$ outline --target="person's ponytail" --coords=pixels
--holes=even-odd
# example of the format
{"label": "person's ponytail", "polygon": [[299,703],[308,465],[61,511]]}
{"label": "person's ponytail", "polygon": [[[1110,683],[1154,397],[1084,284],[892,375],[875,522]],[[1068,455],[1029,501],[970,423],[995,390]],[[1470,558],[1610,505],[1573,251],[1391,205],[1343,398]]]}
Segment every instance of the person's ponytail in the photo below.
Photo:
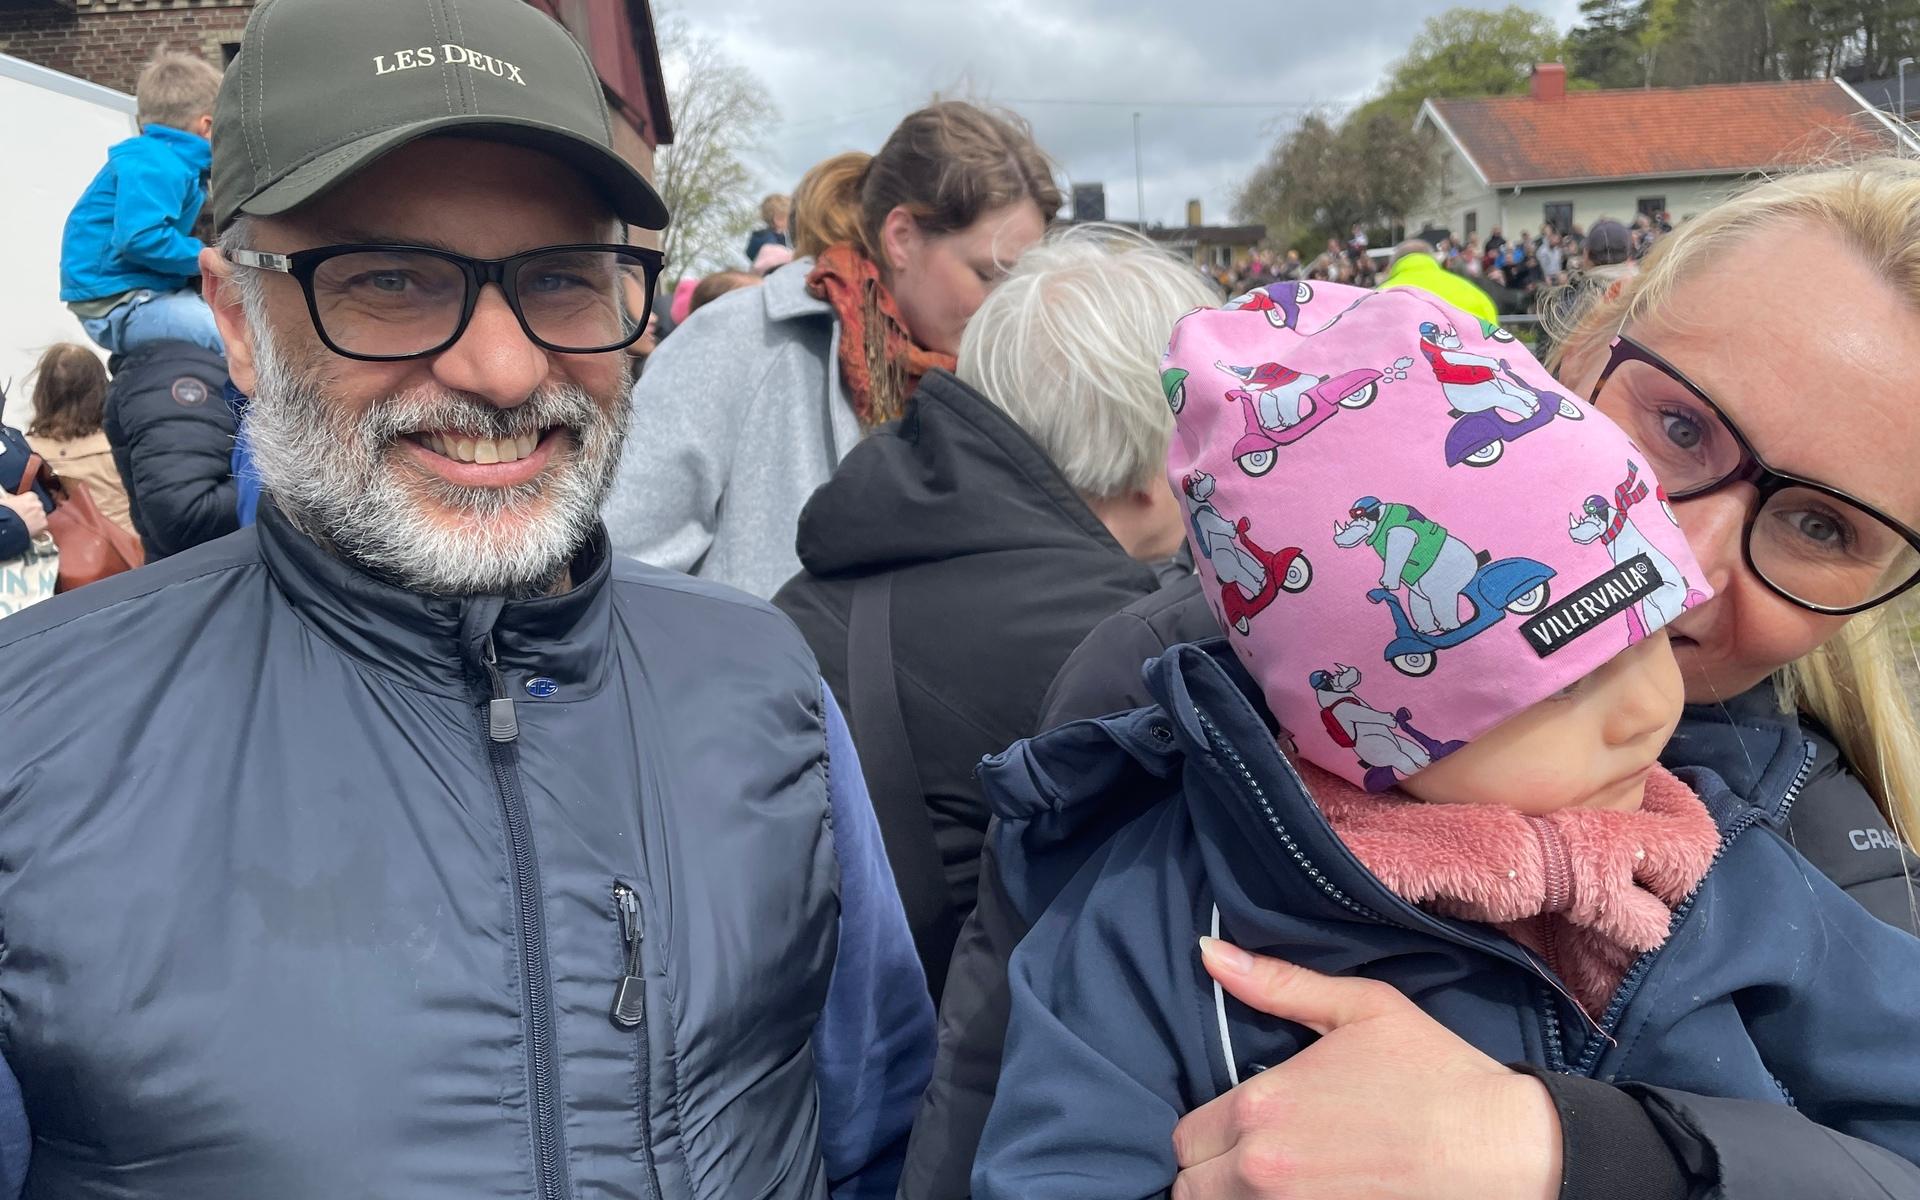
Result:
{"label": "person's ponytail", "polygon": [[790,223],[795,257],[816,258],[831,245],[847,243],[870,255],[862,231],[862,195],[874,157],[864,152],[849,151],[821,161],[808,171],[795,189]]}

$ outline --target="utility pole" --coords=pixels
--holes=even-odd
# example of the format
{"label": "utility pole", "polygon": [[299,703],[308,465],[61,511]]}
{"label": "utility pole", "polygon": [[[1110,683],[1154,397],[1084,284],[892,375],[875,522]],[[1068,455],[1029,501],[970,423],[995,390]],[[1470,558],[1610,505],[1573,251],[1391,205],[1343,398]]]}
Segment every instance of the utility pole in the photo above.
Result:
{"label": "utility pole", "polygon": [[1911,56],[1900,59],[1897,66],[1898,84],[1898,95],[1897,110],[1899,118],[1904,122],[1906,118],[1905,109],[1905,95],[1904,74],[1906,67],[1916,61]]}
{"label": "utility pole", "polygon": [[1133,129],[1135,148],[1136,186],[1137,213],[1140,229],[1144,233],[1147,227],[1147,220],[1144,202],[1144,181],[1141,145],[1141,113],[1137,111],[1133,113]]}

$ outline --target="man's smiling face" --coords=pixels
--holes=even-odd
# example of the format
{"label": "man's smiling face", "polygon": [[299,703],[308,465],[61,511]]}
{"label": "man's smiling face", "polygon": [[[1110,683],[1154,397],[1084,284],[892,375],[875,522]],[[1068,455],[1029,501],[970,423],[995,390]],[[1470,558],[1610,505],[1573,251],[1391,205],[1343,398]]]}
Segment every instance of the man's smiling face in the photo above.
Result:
{"label": "man's smiling face", "polygon": [[[555,584],[593,528],[627,428],[628,362],[625,352],[578,355],[547,351],[531,341],[496,286],[483,288],[468,326],[455,344],[430,356],[395,362],[366,362],[335,355],[319,339],[297,280],[259,272],[251,279],[208,252],[209,296],[220,319],[235,383],[255,399],[247,420],[263,485],[293,522],[339,551],[405,587],[437,594],[538,591]],[[397,150],[322,197],[284,217],[250,219],[244,228],[247,248],[283,253],[349,241],[438,247],[477,258],[500,258],[545,246],[621,240],[607,207],[579,175],[552,157],[519,147],[467,139],[433,138]]]}

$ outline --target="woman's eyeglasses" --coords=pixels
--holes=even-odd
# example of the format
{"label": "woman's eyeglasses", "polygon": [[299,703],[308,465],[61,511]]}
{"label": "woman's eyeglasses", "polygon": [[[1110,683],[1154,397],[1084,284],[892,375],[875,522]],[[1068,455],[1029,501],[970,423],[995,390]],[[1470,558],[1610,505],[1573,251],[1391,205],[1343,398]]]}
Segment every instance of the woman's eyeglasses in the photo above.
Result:
{"label": "woman's eyeglasses", "polygon": [[1704,391],[1655,353],[1623,335],[1613,339],[1610,357],[1589,395],[1592,403],[1624,429],[1660,478],[1670,501],[1699,497],[1738,482],[1753,485],[1760,498],[1746,519],[1742,549],[1748,566],[1771,590],[1803,608],[1829,615],[1850,615],[1881,605],[1920,582],[1920,533],[1837,488],[1776,470],[1759,457],[1739,429]]}
{"label": "woman's eyeglasses", "polygon": [[[546,247],[501,259],[478,259],[432,248],[401,245],[351,244],[326,246],[285,254],[234,249],[225,256],[237,266],[290,275],[302,285],[314,326],[324,344],[337,355],[364,361],[392,361],[432,355],[456,343],[469,324],[485,284],[497,285],[530,340],[548,351],[584,354],[617,351],[633,343],[644,331],[663,258],[657,250],[623,245],[581,244]],[[622,284],[632,274],[642,284],[643,311],[628,311]]]}

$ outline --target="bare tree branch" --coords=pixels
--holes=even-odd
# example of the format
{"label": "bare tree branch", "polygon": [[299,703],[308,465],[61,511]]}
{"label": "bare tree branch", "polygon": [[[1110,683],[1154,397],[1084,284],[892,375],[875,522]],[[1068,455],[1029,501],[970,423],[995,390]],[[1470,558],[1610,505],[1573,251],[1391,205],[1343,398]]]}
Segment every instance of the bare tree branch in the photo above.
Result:
{"label": "bare tree branch", "polygon": [[747,68],[731,59],[714,39],[691,32],[684,18],[674,15],[661,22],[661,48],[675,133],[674,144],[661,148],[656,163],[657,183],[672,216],[663,240],[667,280],[738,264],[738,247],[757,222],[757,180],[749,161],[764,150],[766,135],[779,113],[765,87]]}

